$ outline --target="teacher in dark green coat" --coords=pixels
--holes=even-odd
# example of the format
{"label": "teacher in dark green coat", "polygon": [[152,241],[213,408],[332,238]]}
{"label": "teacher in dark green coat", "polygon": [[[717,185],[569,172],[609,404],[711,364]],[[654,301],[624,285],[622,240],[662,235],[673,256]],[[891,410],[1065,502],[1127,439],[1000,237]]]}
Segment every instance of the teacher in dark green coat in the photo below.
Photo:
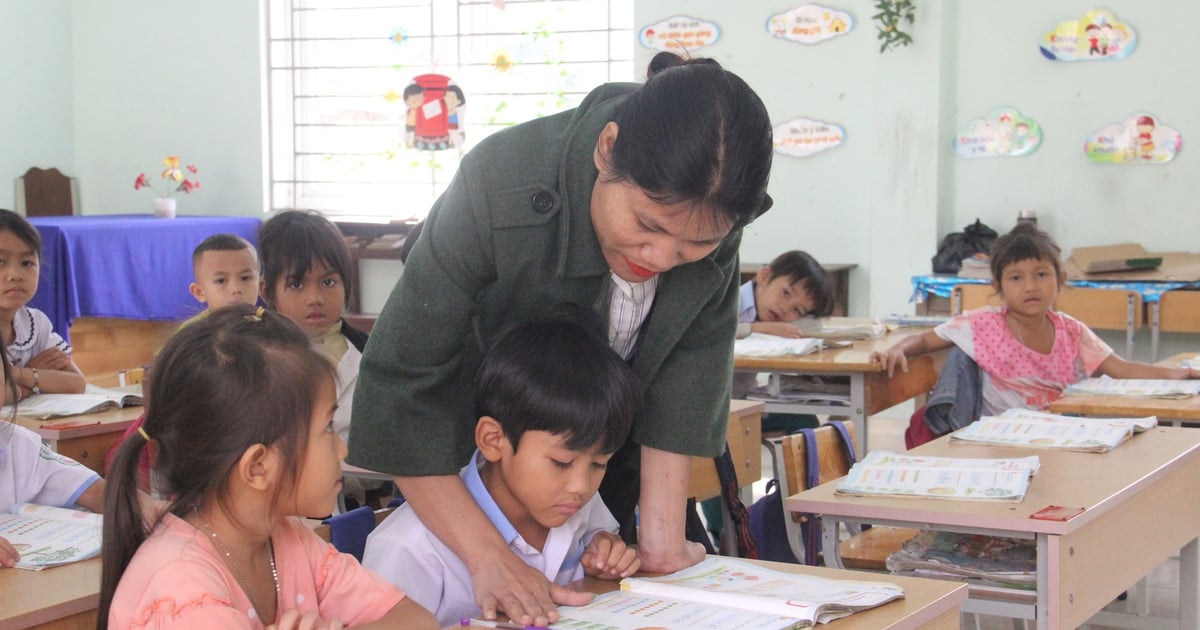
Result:
{"label": "teacher in dark green coat", "polygon": [[644,387],[645,405],[626,446],[611,461],[600,493],[629,536],[636,504],[639,551],[644,571],[675,571],[702,560],[703,548],[683,537],[690,455],[717,456],[724,448],[739,288],[738,251],[742,227],[771,205],[766,190],[773,151],[770,120],[760,99],[740,78],[708,59],[695,59],[657,73],[644,84],[608,84],[595,89],[575,110],[521,124],[487,138],[465,156],[452,184],[435,203],[366,347],[354,402],[349,463],[395,475],[398,486],[424,524],[461,557],[471,572],[476,598],[488,619],[500,608],[518,622],[543,624],[557,618],[555,604],[583,604],[591,597],[555,585],[516,557],[470,496],[457,473],[474,449],[473,374],[484,350],[503,329],[564,304],[596,312],[613,349],[628,361]]}

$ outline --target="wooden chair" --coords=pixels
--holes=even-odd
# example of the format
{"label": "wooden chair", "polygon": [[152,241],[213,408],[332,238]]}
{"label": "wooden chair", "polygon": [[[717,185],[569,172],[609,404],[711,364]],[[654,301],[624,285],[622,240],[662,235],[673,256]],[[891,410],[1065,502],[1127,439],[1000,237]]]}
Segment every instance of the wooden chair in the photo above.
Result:
{"label": "wooden chair", "polygon": [[29,217],[46,216],[69,216],[75,214],[78,207],[78,194],[76,181],[60,172],[57,168],[44,169],[33,167],[17,180],[15,200],[17,212]]}
{"label": "wooden chair", "polygon": [[1161,331],[1171,332],[1200,333],[1200,291],[1176,290],[1163,293],[1158,302],[1150,306],[1150,322],[1152,333],[1152,361],[1158,361],[1159,335]]}
{"label": "wooden chair", "polygon": [[[846,568],[886,571],[885,561],[888,555],[898,550],[904,542],[917,534],[919,530],[877,526],[855,535],[840,544],[839,553]],[[794,434],[769,440],[776,464],[776,476],[779,481],[781,494],[785,497],[807,490],[807,445],[803,435]],[[826,425],[816,429],[819,467],[819,483],[824,483],[846,475],[851,467],[840,438],[833,426]],[[799,559],[805,558],[801,534],[801,523],[805,517],[799,513],[785,514],[785,526],[793,553]],[[854,438],[854,426],[846,422],[850,437]]]}
{"label": "wooden chair", "polygon": [[965,311],[987,306],[994,306],[999,307],[1003,305],[1003,301],[990,284],[961,284],[954,287],[952,294],[951,313],[957,315]]}
{"label": "wooden chair", "polygon": [[1056,310],[1070,315],[1092,328],[1102,330],[1123,330],[1126,334],[1126,359],[1133,359],[1135,331],[1145,324],[1141,295],[1135,291],[1067,286],[1061,290],[1055,305]]}

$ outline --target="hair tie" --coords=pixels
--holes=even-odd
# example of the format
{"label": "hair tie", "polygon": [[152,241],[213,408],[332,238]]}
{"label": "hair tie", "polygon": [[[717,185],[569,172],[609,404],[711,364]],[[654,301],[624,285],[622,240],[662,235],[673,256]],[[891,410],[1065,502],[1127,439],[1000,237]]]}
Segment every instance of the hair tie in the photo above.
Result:
{"label": "hair tie", "polygon": [[252,321],[261,322],[266,309],[262,306],[259,306],[256,310],[254,314],[246,317],[247,321]]}
{"label": "hair tie", "polygon": [[152,440],[145,430],[143,426],[138,426],[137,432],[148,442]]}

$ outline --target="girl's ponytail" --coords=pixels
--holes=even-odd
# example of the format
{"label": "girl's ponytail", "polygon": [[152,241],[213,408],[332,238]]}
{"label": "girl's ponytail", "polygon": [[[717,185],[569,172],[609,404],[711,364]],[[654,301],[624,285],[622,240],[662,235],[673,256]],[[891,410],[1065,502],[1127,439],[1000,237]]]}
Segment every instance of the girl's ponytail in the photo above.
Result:
{"label": "girl's ponytail", "polygon": [[144,522],[137,484],[137,470],[140,457],[148,442],[144,429],[128,439],[121,445],[109,470],[105,497],[102,542],[103,556],[100,598],[97,625],[98,630],[106,630],[109,610],[119,581],[134,554],[147,537],[154,524]]}

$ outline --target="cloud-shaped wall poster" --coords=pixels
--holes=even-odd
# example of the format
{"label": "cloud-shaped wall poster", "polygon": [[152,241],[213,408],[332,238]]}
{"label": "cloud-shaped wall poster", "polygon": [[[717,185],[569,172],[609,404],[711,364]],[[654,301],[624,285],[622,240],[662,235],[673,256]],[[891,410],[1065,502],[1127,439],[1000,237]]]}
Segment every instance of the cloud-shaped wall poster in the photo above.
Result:
{"label": "cloud-shaped wall poster", "polygon": [[1089,136],[1084,147],[1085,154],[1092,162],[1115,164],[1148,163],[1163,163],[1171,161],[1181,148],[1182,140],[1181,134],[1176,130],[1163,124],[1151,114],[1140,112],[1131,115],[1121,122],[1110,124]]}
{"label": "cloud-shaped wall poster", "polygon": [[815,44],[850,32],[854,26],[854,20],[852,14],[815,4],[806,4],[782,13],[771,15],[766,24],[767,31],[774,37],[804,44]]}
{"label": "cloud-shaped wall poster", "polygon": [[714,44],[720,37],[720,29],[717,24],[697,18],[681,15],[677,15],[641,28],[637,37],[641,45],[648,48],[679,53],[693,52],[705,46]]}
{"label": "cloud-shaped wall poster", "polygon": [[775,152],[796,157],[807,157],[836,147],[842,144],[845,138],[845,130],[836,124],[804,118],[795,118],[772,128]]}
{"label": "cloud-shaped wall poster", "polygon": [[965,158],[998,157],[1016,157],[1030,154],[1038,148],[1042,140],[1042,131],[1039,124],[1034,120],[1024,116],[1013,107],[1000,107],[993,110],[984,118],[971,120],[954,138],[953,149],[957,156]]}
{"label": "cloud-shaped wall poster", "polygon": [[1043,55],[1049,59],[1060,61],[1083,61],[1121,59],[1132,53],[1137,46],[1137,36],[1132,26],[1119,21],[1113,13],[1103,10],[1087,11],[1080,19],[1060,22],[1055,29],[1043,37],[1040,49]]}

